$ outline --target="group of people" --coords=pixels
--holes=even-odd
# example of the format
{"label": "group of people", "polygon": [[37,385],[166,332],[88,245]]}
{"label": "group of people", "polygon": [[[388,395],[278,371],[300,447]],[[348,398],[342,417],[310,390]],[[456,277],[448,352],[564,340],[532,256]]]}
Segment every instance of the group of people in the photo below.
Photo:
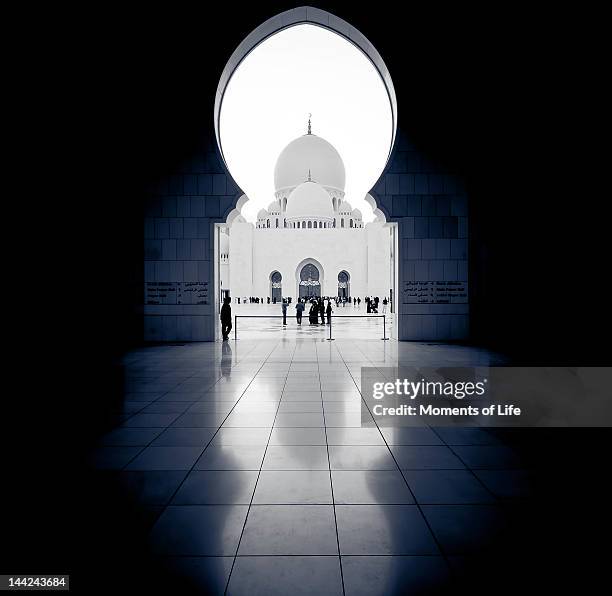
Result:
{"label": "group of people", "polygon": [[[330,324],[332,312],[331,300],[329,297],[325,298],[310,298],[310,306],[308,316],[310,325],[319,325],[319,316],[322,324]],[[299,299],[295,305],[296,313],[296,320],[298,325],[302,325],[302,320],[303,314],[306,308],[306,300]],[[286,299],[283,299],[282,305],[283,321],[283,325],[286,325],[287,307],[288,303]],[[327,299],[327,305],[324,304]]]}

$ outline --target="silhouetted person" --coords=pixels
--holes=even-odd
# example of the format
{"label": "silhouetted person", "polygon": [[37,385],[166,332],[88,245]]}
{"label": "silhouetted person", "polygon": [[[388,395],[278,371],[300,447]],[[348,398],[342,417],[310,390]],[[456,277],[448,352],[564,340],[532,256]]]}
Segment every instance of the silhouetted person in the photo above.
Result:
{"label": "silhouetted person", "polygon": [[328,300],[326,309],[327,319],[327,323],[328,325],[331,324],[331,315],[332,313],[331,300]]}
{"label": "silhouetted person", "polygon": [[220,317],[222,329],[222,337],[224,341],[228,340],[232,327],[232,315],[231,311],[230,298],[226,297],[222,306],[220,314]]}
{"label": "silhouetted person", "polygon": [[295,306],[296,310],[296,314],[297,324],[301,325],[302,320],[302,316],[304,309],[304,305],[300,299],[298,299],[298,301]]}
{"label": "silhouetted person", "polygon": [[321,324],[325,324],[325,307],[324,302],[322,298],[319,298],[319,312],[321,320]]}
{"label": "silhouetted person", "polygon": [[318,304],[315,299],[311,301],[311,306],[309,312],[309,323],[312,325],[317,325],[318,323],[318,316],[319,308]]}
{"label": "silhouetted person", "polygon": [[287,303],[285,299],[283,299],[281,308],[282,308],[283,321],[283,325],[286,325],[287,305]]}

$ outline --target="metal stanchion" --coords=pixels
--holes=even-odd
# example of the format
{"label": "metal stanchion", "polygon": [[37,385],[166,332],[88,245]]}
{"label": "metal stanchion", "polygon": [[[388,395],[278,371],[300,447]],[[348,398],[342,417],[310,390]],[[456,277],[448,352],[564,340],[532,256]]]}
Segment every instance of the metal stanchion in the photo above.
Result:
{"label": "metal stanchion", "polygon": [[391,338],[387,338],[386,335],[386,317],[383,313],[383,338],[380,339],[384,340],[388,340]]}
{"label": "metal stanchion", "polygon": [[329,329],[330,335],[328,339],[327,337],[327,341],[333,341],[336,339],[332,338],[332,318],[334,318],[330,316],[329,325]]}
{"label": "metal stanchion", "polygon": [[234,334],[235,342],[237,339],[237,320],[238,316],[236,314],[234,318],[235,319],[234,324]]}

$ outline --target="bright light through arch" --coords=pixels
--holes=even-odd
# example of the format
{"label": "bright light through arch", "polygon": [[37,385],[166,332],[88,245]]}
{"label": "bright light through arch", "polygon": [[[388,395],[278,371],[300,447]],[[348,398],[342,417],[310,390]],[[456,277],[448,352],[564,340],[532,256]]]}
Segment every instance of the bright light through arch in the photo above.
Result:
{"label": "bright light through arch", "polygon": [[315,25],[301,24],[280,31],[260,43],[238,66],[227,85],[220,108],[219,135],[224,158],[232,176],[250,199],[242,209],[242,215],[249,221],[255,222],[257,211],[268,206],[274,199],[274,166],[281,151],[289,142],[307,132],[308,113],[312,113],[312,132],[330,142],[340,153],[346,168],[346,200],[362,211],[364,223],[375,219],[371,208],[364,197],[380,176],[387,162],[394,136],[392,108],[386,87],[379,73],[367,56],[353,44],[334,32]]}

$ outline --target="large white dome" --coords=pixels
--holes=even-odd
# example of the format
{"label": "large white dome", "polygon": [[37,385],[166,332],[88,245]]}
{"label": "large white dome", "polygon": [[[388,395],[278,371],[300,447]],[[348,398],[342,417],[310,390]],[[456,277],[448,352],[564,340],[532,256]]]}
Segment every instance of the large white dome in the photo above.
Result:
{"label": "large white dome", "polygon": [[330,195],[321,185],[311,181],[307,181],[297,186],[289,196],[285,215],[288,221],[303,219],[313,219],[329,221],[333,220],[333,210]]}
{"label": "large white dome", "polygon": [[313,181],[323,186],[343,191],[345,186],[345,170],[343,162],[337,150],[326,140],[313,134],[306,134],[294,140],[285,147],[279,156],[274,171],[274,182],[276,191],[286,188],[293,188],[304,182],[308,177],[309,170]]}

